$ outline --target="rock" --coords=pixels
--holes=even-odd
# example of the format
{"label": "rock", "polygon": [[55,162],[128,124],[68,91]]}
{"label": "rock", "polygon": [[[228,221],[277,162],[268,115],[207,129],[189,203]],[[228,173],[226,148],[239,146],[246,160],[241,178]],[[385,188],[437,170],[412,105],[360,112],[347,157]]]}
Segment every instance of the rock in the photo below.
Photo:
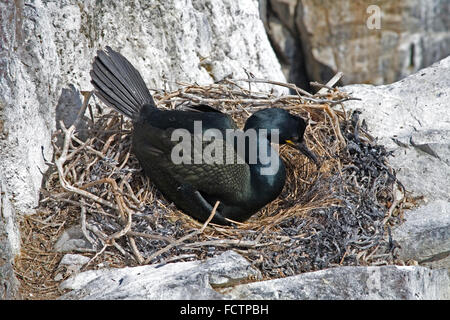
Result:
{"label": "rock", "polygon": [[393,230],[392,236],[400,246],[398,254],[400,259],[407,260],[417,260],[419,264],[437,268],[447,268],[450,273],[450,203],[442,200],[437,200],[408,213],[406,222],[405,222],[397,228]]}
{"label": "rock", "polygon": [[17,296],[19,285],[18,281],[15,277],[13,266],[15,255],[19,254],[20,250],[20,240],[17,222],[12,210],[12,206],[9,200],[9,195],[5,189],[4,182],[0,173],[0,300],[5,299],[12,299]]}
{"label": "rock", "polygon": [[[76,120],[83,103],[81,94],[79,90],[71,83],[67,88],[62,88],[60,97],[56,106],[55,115],[56,128],[59,129],[61,128],[60,124],[61,120],[66,128],[69,128]],[[86,131],[88,122],[86,117],[82,117],[81,121],[76,124],[76,129],[77,129],[79,138],[84,142],[88,137]],[[58,144],[61,148],[63,141],[58,141]]]}
{"label": "rock", "polygon": [[267,300],[272,299],[281,300],[285,299],[292,300],[305,300],[309,299],[328,300],[442,300],[450,299],[450,280],[445,270],[431,270],[424,267],[412,266],[403,267],[399,266],[382,266],[380,267],[340,267],[311,272],[285,278],[257,282],[239,285],[223,293],[228,297],[234,299],[250,299]]}
{"label": "rock", "polygon": [[37,204],[42,180],[42,175],[47,169],[44,158],[51,159],[52,155],[51,146],[51,130],[54,129],[55,108],[59,93],[59,64],[52,35],[48,11],[42,10],[40,1],[36,1],[36,5],[24,5],[23,2],[3,1],[0,5],[0,23],[2,30],[2,43],[0,55],[0,119],[2,132],[0,132],[0,150],[1,176],[11,204],[13,215],[17,212],[23,214],[32,214]]}
{"label": "rock", "polygon": [[254,269],[246,259],[233,251],[228,251],[218,256],[208,259],[204,262],[198,261],[171,263],[160,266],[151,265],[128,268],[94,270],[83,272],[64,281],[61,285],[62,289],[73,289],[60,298],[62,299],[86,299],[90,300],[107,299],[181,299],[185,300],[206,299],[224,299],[224,297],[213,289],[211,285],[229,285],[244,280],[261,278],[260,272]]}
{"label": "rock", "polygon": [[82,231],[80,225],[75,225],[65,230],[61,236],[58,239],[54,246],[55,251],[59,252],[82,251],[94,251],[93,245],[87,240]]}
{"label": "rock", "polygon": [[[382,84],[397,81],[450,55],[450,22],[448,18],[450,3],[445,0],[432,0],[428,1],[412,0],[376,2],[369,0],[356,1],[346,0],[335,2],[331,6],[327,1],[311,0],[266,0],[260,2],[270,19],[277,19],[287,32],[291,34],[300,44],[298,59],[302,59],[303,63],[290,68],[306,68],[308,78],[312,81],[326,82],[338,71],[344,72],[343,84],[360,83]],[[265,24],[274,47],[283,47],[278,44],[285,42],[285,36],[277,37],[283,33],[273,33],[269,24]]]}
{"label": "rock", "polygon": [[80,266],[80,267],[89,262],[90,258],[84,256],[79,254],[68,254],[64,255],[60,262],[60,266]]}
{"label": "rock", "polygon": [[302,46],[301,39],[295,24],[295,13],[298,0],[288,0],[278,1],[260,0],[260,15],[266,29],[267,34],[281,64],[285,77],[302,88],[309,89],[309,80],[305,64],[305,57]]}
{"label": "rock", "polygon": [[397,173],[397,177],[414,197],[424,197],[419,207],[405,213],[406,222],[393,232],[393,238],[401,245],[400,254],[402,258],[415,260],[424,265],[450,269],[449,249],[450,219],[450,116],[448,109],[448,102],[450,98],[450,56],[430,67],[393,84],[380,86],[362,85],[345,86],[342,89],[363,100],[345,102],[346,108],[361,110],[360,119],[364,119],[371,135],[393,152],[393,157],[388,160]]}
{"label": "rock", "polygon": [[272,1],[264,0],[260,0],[260,15],[272,46],[281,64],[284,75],[291,82],[295,83],[305,89],[309,88],[309,82],[307,73],[305,67],[305,59],[299,36],[295,24],[295,13],[297,0]]}
{"label": "rock", "polygon": [[65,274],[69,274],[70,275],[78,273],[84,265],[88,263],[90,260],[90,258],[77,254],[68,254],[64,255],[59,264],[58,269],[64,269],[64,272],[58,272],[54,278],[55,281],[59,281],[63,279]]}
{"label": "rock", "polygon": [[220,255],[202,262],[198,261],[173,263],[160,266],[144,266],[129,268],[93,270],[80,273],[64,281],[60,288],[73,290],[63,295],[60,299],[188,299],[334,299],[413,299],[450,299],[450,280],[445,270],[431,270],[421,266],[343,267],[333,268],[280,279],[260,281],[243,284],[237,284],[243,280],[261,280],[260,271],[253,269],[247,260],[233,251],[228,251]]}

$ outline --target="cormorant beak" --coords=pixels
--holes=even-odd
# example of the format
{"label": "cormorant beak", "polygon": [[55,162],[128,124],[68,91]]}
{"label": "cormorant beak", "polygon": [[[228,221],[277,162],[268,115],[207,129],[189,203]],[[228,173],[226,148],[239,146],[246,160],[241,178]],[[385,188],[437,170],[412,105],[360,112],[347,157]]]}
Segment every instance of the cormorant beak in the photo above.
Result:
{"label": "cormorant beak", "polygon": [[307,157],[314,162],[317,167],[321,166],[320,165],[316,155],[306,146],[305,142],[294,142],[291,140],[286,140],[286,142],[287,144],[292,146],[297,149]]}

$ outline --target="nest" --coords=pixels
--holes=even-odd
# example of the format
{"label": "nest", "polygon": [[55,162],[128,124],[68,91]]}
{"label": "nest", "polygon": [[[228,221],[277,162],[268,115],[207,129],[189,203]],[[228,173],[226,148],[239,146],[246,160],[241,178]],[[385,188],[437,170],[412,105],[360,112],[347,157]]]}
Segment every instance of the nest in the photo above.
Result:
{"label": "nest", "polygon": [[[287,170],[287,180],[281,195],[244,223],[230,227],[198,222],[180,211],[165,199],[145,176],[131,150],[131,122],[112,111],[88,118],[88,129],[77,131],[75,124],[66,129],[61,122],[61,129],[54,134],[54,171],[50,172],[43,186],[40,210],[42,216],[27,222],[31,229],[42,229],[39,223],[54,224],[50,243],[54,243],[57,234],[74,224],[79,224],[92,249],[80,251],[91,258],[83,270],[107,266],[132,266],[144,264],[161,264],[207,258],[232,248],[244,256],[262,273],[265,279],[279,278],[339,265],[375,265],[396,263],[393,251],[395,244],[390,237],[390,226],[401,222],[401,200],[397,195],[402,188],[387,160],[390,154],[369,135],[357,112],[348,114],[341,103],[354,98],[330,86],[322,86],[318,93],[313,95],[289,84],[254,79],[238,80],[226,79],[220,82],[205,86],[180,84],[180,89],[172,92],[159,91],[153,94],[160,109],[176,109],[188,104],[207,104],[231,115],[241,129],[249,115],[262,108],[273,107],[283,108],[306,119],[309,124],[305,134],[305,139],[309,147],[321,159],[322,165],[319,169],[304,156],[292,148],[282,145],[279,151]],[[292,95],[277,96],[252,90],[253,82],[262,82],[290,88]],[[86,107],[98,107],[88,93],[77,123],[82,120]],[[18,275],[24,275],[23,263]],[[55,263],[51,274],[58,268]]]}

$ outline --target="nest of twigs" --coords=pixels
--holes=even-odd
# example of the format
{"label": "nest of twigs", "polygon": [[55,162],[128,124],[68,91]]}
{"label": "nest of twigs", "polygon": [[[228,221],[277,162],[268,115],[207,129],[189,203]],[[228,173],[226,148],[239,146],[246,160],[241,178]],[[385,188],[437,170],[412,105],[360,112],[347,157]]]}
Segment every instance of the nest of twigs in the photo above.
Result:
{"label": "nest of twigs", "polygon": [[[396,195],[402,188],[388,162],[389,153],[366,132],[357,112],[348,114],[341,103],[353,97],[330,86],[323,86],[315,96],[292,85],[253,79],[236,81],[229,79],[207,86],[180,84],[180,89],[172,92],[159,91],[153,94],[158,106],[164,109],[179,108],[187,104],[205,103],[231,115],[241,128],[249,115],[262,108],[273,107],[284,108],[307,119],[309,123],[305,136],[309,148],[320,157],[322,164],[319,169],[305,157],[293,148],[282,146],[279,151],[287,169],[287,181],[281,195],[244,223],[231,227],[199,223],[183,213],[165,199],[145,176],[131,150],[131,122],[102,105],[103,113],[87,119],[88,129],[77,131],[74,124],[68,128],[62,127],[54,136],[54,170],[45,181],[41,206],[42,218],[36,220],[51,223],[55,219],[59,219],[52,231],[55,236],[74,224],[78,224],[92,248],[78,250],[91,258],[83,269],[96,268],[102,265],[118,266],[146,264],[160,264],[206,258],[230,249],[236,250],[250,261],[268,279],[288,276],[338,265],[377,265],[394,263],[393,250],[395,246],[390,239],[389,227],[399,222],[400,202]],[[254,82],[265,82],[290,88],[292,94],[281,96],[251,90]],[[86,96],[84,107],[97,107],[90,94]],[[87,120],[80,117],[77,122]]]}

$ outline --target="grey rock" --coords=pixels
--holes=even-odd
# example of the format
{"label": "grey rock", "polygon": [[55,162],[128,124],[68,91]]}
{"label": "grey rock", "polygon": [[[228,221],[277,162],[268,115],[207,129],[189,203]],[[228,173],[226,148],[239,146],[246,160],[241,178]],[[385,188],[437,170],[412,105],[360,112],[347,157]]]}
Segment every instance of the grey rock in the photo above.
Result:
{"label": "grey rock", "polygon": [[56,125],[59,129],[59,123],[61,120],[66,128],[67,128],[75,122],[77,118],[77,115],[82,106],[81,94],[77,88],[71,83],[68,88],[62,88],[61,94],[59,98],[58,103],[56,107]]}
{"label": "grey rock", "polygon": [[58,239],[54,246],[55,251],[59,252],[82,251],[93,251],[94,249],[93,245],[88,241],[84,235],[80,226],[76,225],[65,230],[61,236]]}
{"label": "grey rock", "polygon": [[65,255],[64,255],[60,262],[60,266],[73,266],[71,265],[81,266],[89,262],[90,258],[84,256],[79,254],[67,254]]}
{"label": "grey rock", "polygon": [[55,276],[54,279],[55,281],[59,281],[63,279],[64,278],[64,274],[69,274],[71,275],[79,272],[83,266],[89,262],[90,258],[77,254],[68,254],[64,255],[59,264],[58,269],[62,272],[58,272]]}
{"label": "grey rock", "polygon": [[268,36],[281,64],[284,75],[289,81],[294,83],[303,88],[309,88],[309,80],[305,64],[305,55],[302,46],[300,37],[295,23],[296,9],[298,0],[285,0],[281,1],[273,0],[260,0],[260,15],[266,29]]}
{"label": "grey rock", "polygon": [[202,262],[197,261],[173,263],[160,266],[144,266],[129,268],[93,270],[80,273],[64,281],[61,285],[61,289],[72,289],[60,299],[229,299],[339,299],[369,300],[408,299],[414,300],[425,299],[450,299],[450,281],[446,270],[431,270],[421,266],[407,267],[393,266],[371,267],[341,267],[306,273],[286,278],[237,284],[241,280],[261,280],[260,272],[251,267],[248,261],[233,251],[228,251],[220,255]]}
{"label": "grey rock", "polygon": [[304,300],[308,299],[331,300],[403,300],[450,299],[450,280],[445,270],[431,270],[425,267],[411,266],[404,267],[396,266],[382,266],[380,267],[343,267],[327,269],[315,272],[306,273],[295,276],[280,279],[263,281],[239,285],[223,293],[228,297],[234,299],[271,299]]}
{"label": "grey rock", "polygon": [[[343,84],[358,83],[384,84],[394,82],[436,62],[450,54],[450,22],[448,18],[450,10],[450,3],[445,0],[431,0],[427,1],[415,0],[376,2],[369,0],[343,0],[335,3],[331,6],[325,1],[281,0],[265,0],[260,3],[268,15],[266,19],[275,18],[279,20],[286,31],[293,35],[300,44],[303,52],[297,58],[303,60],[303,65],[307,70],[307,76],[310,80],[325,82],[338,71],[344,72]],[[282,33],[271,33],[270,25],[266,23],[273,45],[280,48],[285,38]],[[372,23],[379,12],[379,27]]]}
{"label": "grey rock", "polygon": [[52,157],[51,138],[51,131],[54,127],[54,112],[59,93],[58,81],[59,77],[59,60],[56,55],[51,29],[48,12],[39,8],[43,5],[38,1],[35,6],[26,6],[21,2],[3,1],[0,5],[0,23],[2,27],[2,45],[0,55],[0,119],[2,130],[0,134],[0,158],[2,178],[9,195],[13,210],[23,214],[32,214],[37,204],[42,177],[42,173],[47,170],[43,155],[48,159]]}
{"label": "grey rock", "polygon": [[[60,122],[63,123],[65,128],[69,128],[77,120],[78,114],[83,105],[82,96],[79,90],[71,83],[67,88],[62,88],[60,96],[56,106],[55,114],[56,128],[59,129],[61,128]],[[77,129],[79,138],[84,141],[88,138],[86,131],[88,122],[86,117],[81,116],[81,121],[76,122],[76,129]],[[60,148],[62,145],[63,141],[58,141]]]}
{"label": "grey rock", "polygon": [[450,266],[448,257],[450,256],[450,203],[442,200],[437,200],[407,213],[406,220],[407,221],[392,231],[392,237],[397,241],[400,246],[399,253],[399,258],[406,260],[412,259],[417,261],[422,264],[439,268],[446,267],[450,272]]}
{"label": "grey rock", "polygon": [[446,251],[441,255],[437,255],[432,258],[433,259],[427,260],[421,260],[420,265],[431,268],[432,269],[447,269],[447,271],[450,277],[450,255],[448,251]]}
{"label": "grey rock", "polygon": [[0,300],[5,299],[11,299],[15,298],[18,292],[19,283],[15,276],[13,267],[14,257],[20,252],[20,241],[16,218],[13,213],[11,204],[0,172]]}
{"label": "grey rock", "polygon": [[149,265],[129,268],[93,270],[80,273],[64,281],[61,285],[61,289],[72,289],[72,291],[63,295],[61,299],[170,299],[224,299],[224,296],[214,290],[210,285],[229,285],[241,280],[261,278],[260,272],[254,269],[246,259],[233,251],[228,251],[220,255],[209,259],[204,262],[197,261],[187,262],[171,263],[160,266]]}

